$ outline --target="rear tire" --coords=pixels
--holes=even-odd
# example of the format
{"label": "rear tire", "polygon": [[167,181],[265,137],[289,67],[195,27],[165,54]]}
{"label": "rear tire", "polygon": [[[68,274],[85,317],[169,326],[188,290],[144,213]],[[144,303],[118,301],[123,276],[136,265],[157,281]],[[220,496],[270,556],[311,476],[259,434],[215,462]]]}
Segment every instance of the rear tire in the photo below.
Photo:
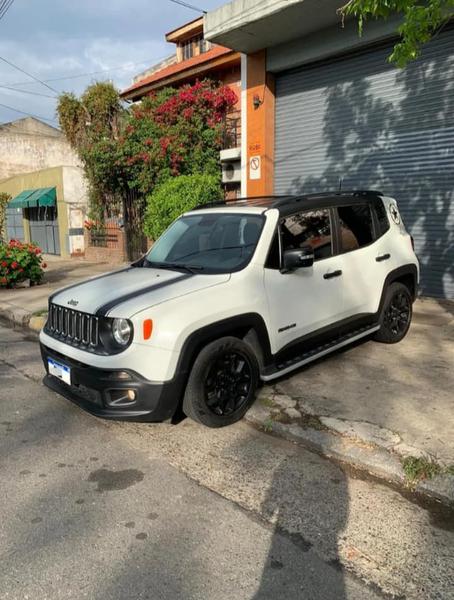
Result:
{"label": "rear tire", "polygon": [[408,288],[403,283],[395,282],[388,287],[380,317],[380,328],[374,336],[374,340],[384,343],[390,344],[400,342],[406,335],[410,326],[412,315],[412,296]]}
{"label": "rear tire", "polygon": [[201,350],[195,361],[190,374],[183,401],[183,410],[186,415],[196,421],[211,428],[216,428],[230,425],[240,420],[254,402],[259,379],[259,368],[256,356],[250,346],[238,338],[232,337],[224,337],[209,344]]}

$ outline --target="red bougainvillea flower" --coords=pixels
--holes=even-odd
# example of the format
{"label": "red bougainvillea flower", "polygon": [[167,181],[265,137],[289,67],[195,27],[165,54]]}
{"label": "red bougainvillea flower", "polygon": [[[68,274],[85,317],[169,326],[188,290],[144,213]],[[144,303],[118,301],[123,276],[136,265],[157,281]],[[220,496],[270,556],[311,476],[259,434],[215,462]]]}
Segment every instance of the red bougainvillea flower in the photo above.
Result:
{"label": "red bougainvillea flower", "polygon": [[41,254],[42,251],[38,246],[34,251],[36,255]]}
{"label": "red bougainvillea flower", "polygon": [[2,268],[3,266],[4,268],[8,266],[8,263],[6,261],[2,261],[1,264]]}
{"label": "red bougainvillea flower", "polygon": [[11,264],[11,268],[14,269],[16,269],[18,267],[18,263],[15,261],[14,260]]}

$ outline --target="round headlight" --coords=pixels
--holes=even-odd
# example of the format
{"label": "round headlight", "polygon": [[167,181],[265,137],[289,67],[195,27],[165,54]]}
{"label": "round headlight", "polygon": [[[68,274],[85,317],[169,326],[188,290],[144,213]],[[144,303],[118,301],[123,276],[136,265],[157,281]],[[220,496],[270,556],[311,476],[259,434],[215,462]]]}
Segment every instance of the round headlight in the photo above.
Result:
{"label": "round headlight", "polygon": [[112,331],[113,337],[117,344],[122,346],[126,346],[129,342],[131,337],[132,331],[131,324],[127,319],[119,318],[115,318],[112,323]]}

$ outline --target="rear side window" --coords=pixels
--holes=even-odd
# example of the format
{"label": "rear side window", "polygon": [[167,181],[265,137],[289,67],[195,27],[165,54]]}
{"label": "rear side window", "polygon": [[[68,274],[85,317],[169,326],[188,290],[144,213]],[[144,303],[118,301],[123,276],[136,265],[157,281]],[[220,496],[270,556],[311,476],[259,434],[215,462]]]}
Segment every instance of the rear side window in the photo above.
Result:
{"label": "rear side window", "polygon": [[332,231],[329,209],[322,209],[320,210],[311,210],[296,214],[283,219],[281,226],[282,245],[283,250],[292,249],[296,249],[308,246],[313,249],[315,260],[318,260],[332,256]]}
{"label": "rear side window", "polygon": [[379,238],[383,235],[390,229],[390,225],[388,220],[387,213],[386,209],[382,200],[376,201],[375,207],[376,217],[377,215],[378,232]]}
{"label": "rear side window", "polygon": [[373,222],[371,208],[369,204],[358,204],[356,205],[338,207],[338,211],[340,230],[340,237],[341,251],[343,253],[355,250],[368,245],[374,241]]}

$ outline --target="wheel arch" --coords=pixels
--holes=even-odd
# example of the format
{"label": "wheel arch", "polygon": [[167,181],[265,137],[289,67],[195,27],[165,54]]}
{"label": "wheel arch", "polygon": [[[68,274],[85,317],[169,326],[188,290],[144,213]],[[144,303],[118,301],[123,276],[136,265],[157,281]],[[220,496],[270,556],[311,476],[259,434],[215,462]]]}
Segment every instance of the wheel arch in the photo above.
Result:
{"label": "wheel arch", "polygon": [[267,329],[262,316],[257,313],[248,313],[238,315],[209,324],[191,333],[185,341],[181,350],[176,369],[177,376],[179,380],[179,403],[176,413],[180,412],[189,375],[193,364],[201,349],[209,343],[224,336],[232,336],[244,340],[254,351],[261,366],[271,361],[271,347]]}
{"label": "wheel arch", "polygon": [[378,314],[381,314],[384,303],[387,290],[392,283],[403,283],[409,290],[412,296],[412,300],[415,301],[418,289],[418,271],[415,264],[407,264],[391,271],[387,276],[384,283],[379,307]]}

